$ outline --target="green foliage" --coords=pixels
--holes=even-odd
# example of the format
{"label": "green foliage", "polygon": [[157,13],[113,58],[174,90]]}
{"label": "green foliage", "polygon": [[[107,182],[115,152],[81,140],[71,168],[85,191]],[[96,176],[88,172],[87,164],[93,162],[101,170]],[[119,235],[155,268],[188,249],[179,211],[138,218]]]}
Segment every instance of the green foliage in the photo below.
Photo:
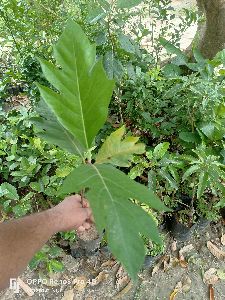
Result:
{"label": "green foliage", "polygon": [[[83,149],[77,149],[77,153],[82,156],[81,151],[87,151],[92,145],[94,138],[107,118],[107,109],[113,89],[114,83],[106,78],[102,66],[101,61],[95,62],[96,56],[95,46],[91,45],[79,26],[70,21],[59,41],[54,48],[54,55],[58,64],[63,68],[61,69],[57,68],[48,62],[40,60],[43,72],[45,76],[48,80],[61,94],[54,92],[48,88],[38,85],[41,95],[57,117],[58,121],[76,138]],[[98,103],[99,98],[102,102],[100,107]]]}
{"label": "green foliage", "polygon": [[50,246],[45,245],[44,246],[41,250],[37,252],[29,264],[30,269],[33,270],[41,267],[45,270],[46,270],[50,273],[58,272],[62,272],[64,270],[64,266],[63,265],[57,258],[61,256],[62,252],[62,249],[56,246],[48,247]]}
{"label": "green foliage", "polygon": [[1,198],[0,203],[1,211],[6,218],[11,216],[20,217],[28,213],[36,210],[36,206],[44,209],[48,208],[48,203],[45,199],[47,198],[54,203],[58,203],[57,192],[58,187],[62,182],[64,177],[68,175],[77,164],[78,166],[81,162],[77,156],[69,154],[55,147],[49,146],[46,142],[35,136],[30,119],[34,118],[36,114],[24,108],[18,111],[11,111],[7,113],[1,112],[0,147],[0,169],[1,177],[0,192]]}
{"label": "green foliage", "polygon": [[[60,65],[61,69],[56,68],[46,62],[42,62],[42,68],[48,79],[58,91],[58,93],[44,87],[39,86],[41,94],[44,99],[56,116],[59,123],[71,133],[79,144],[83,146],[83,151],[90,151],[94,136],[104,124],[110,96],[114,83],[106,78],[102,68],[101,61],[95,62],[95,46],[91,45],[78,25],[70,21],[55,48],[55,58]],[[160,243],[160,241],[155,224],[151,218],[142,209],[131,202],[130,198],[136,199],[145,203],[158,210],[167,209],[150,190],[132,181],[120,171],[106,165],[91,164],[89,156],[89,164],[80,167],[71,172],[63,184],[60,193],[66,194],[89,189],[85,194],[89,200],[94,214],[97,228],[101,231],[105,228],[109,245],[113,253],[124,265],[132,278],[136,278],[137,273],[143,263],[144,255],[144,246],[140,236],[141,232],[148,237]],[[126,138],[122,143],[128,147],[129,151],[125,151],[119,160],[123,162],[129,160],[132,153],[143,151],[143,147],[137,150],[135,143],[137,139]],[[123,129],[108,138],[114,143],[119,141],[123,134]],[[68,42],[73,36],[73,46],[70,50]],[[136,226],[131,226],[131,220],[136,220]],[[68,78],[68,74],[72,75],[75,82]],[[113,159],[114,153],[110,150],[109,154]],[[82,59],[83,65],[75,64]],[[118,154],[118,149],[115,148],[115,158]],[[103,155],[105,145],[99,155]],[[64,107],[64,101],[68,105]],[[128,140],[132,141],[130,146]],[[84,158],[83,153],[79,155]],[[68,94],[68,98],[64,97]]]}
{"label": "green foliage", "polygon": [[213,155],[213,151],[211,149],[207,149],[204,144],[194,150],[191,150],[194,152],[195,156],[188,155],[183,157],[188,162],[190,166],[183,175],[183,181],[187,180],[190,176],[195,175],[193,176],[197,182],[197,200],[201,197],[207,188],[210,188],[216,196],[224,195],[225,189],[224,185],[222,183],[225,177],[225,172],[224,170],[225,166],[220,161],[220,157]]}

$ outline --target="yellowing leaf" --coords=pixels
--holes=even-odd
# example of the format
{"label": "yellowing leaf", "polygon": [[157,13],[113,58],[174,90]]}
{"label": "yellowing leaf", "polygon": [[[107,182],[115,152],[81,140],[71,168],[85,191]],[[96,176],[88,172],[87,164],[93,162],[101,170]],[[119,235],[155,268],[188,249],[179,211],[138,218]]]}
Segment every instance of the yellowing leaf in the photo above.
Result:
{"label": "yellowing leaf", "polygon": [[105,163],[110,163],[117,166],[126,167],[130,166],[130,161],[132,158],[133,154],[141,154],[145,152],[145,145],[142,143],[135,144],[138,142],[139,138],[137,137],[130,137],[132,136],[127,137],[122,140],[123,137],[125,133],[125,127],[123,126],[111,134],[105,141],[96,157],[96,163],[100,164]]}

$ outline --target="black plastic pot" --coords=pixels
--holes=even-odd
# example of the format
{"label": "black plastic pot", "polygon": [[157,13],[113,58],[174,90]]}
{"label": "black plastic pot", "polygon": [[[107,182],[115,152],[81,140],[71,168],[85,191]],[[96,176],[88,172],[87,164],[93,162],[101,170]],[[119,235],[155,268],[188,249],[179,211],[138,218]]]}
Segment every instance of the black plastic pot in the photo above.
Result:
{"label": "black plastic pot", "polygon": [[199,218],[199,219],[195,224],[190,227],[187,226],[183,224],[178,221],[177,220],[175,216],[172,216],[166,219],[168,220],[166,221],[167,225],[167,230],[169,230],[172,236],[176,239],[182,241],[186,241],[190,239],[193,233],[197,231],[198,232],[200,233],[202,231],[210,224],[210,221],[206,219],[202,218]]}

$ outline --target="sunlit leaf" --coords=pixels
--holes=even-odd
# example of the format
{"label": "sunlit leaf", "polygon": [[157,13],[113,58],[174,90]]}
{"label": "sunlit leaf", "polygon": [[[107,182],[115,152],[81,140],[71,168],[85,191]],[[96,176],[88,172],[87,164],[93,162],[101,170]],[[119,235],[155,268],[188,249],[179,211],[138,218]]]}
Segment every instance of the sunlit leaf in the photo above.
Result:
{"label": "sunlit leaf", "polygon": [[123,137],[125,133],[125,128],[124,126],[114,132],[108,137],[107,136],[106,140],[99,151],[96,158],[96,163],[100,164],[101,163],[110,163],[116,166],[127,167],[130,165],[130,161],[132,160],[133,154],[141,154],[145,152],[145,145],[141,143],[137,143],[139,139],[138,137],[132,137],[130,136],[126,137],[122,140]]}
{"label": "sunlit leaf", "polygon": [[[114,86],[114,82],[106,77],[101,61],[96,61],[96,46],[91,44],[79,25],[72,21],[69,21],[64,32],[57,43],[54,47],[54,56],[60,68],[42,59],[40,61],[44,75],[54,87],[54,90],[38,84],[41,95],[56,116],[58,121],[65,129],[69,131],[84,149],[88,150],[92,145],[93,140],[100,129],[103,125],[107,117],[108,111],[108,106]],[[101,100],[101,105],[98,104]]]}

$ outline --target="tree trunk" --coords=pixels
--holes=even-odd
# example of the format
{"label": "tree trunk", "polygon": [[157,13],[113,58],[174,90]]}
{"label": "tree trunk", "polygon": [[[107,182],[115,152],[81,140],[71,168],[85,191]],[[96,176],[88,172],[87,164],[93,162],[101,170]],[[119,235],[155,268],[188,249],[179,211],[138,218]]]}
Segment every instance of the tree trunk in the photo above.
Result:
{"label": "tree trunk", "polygon": [[196,36],[194,40],[194,46],[195,44],[205,58],[209,58],[210,59],[214,57],[217,53],[225,48],[225,0],[197,0],[197,4],[200,12],[205,18],[205,22],[199,24],[198,30]]}

